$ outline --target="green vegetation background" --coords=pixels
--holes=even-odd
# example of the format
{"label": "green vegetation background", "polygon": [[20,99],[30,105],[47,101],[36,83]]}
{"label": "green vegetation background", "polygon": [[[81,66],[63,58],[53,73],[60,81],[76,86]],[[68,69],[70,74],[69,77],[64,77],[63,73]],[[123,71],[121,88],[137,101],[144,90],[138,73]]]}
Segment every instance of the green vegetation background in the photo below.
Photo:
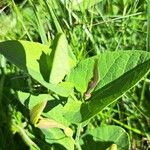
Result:
{"label": "green vegetation background", "polygon": [[[15,39],[19,40],[20,39],[39,42],[50,45],[51,41],[60,30],[64,32],[73,51],[79,61],[85,58],[107,51],[130,50],[140,50],[149,51],[149,26],[150,26],[148,18],[149,14],[147,12],[150,6],[148,6],[148,1],[144,0],[135,0],[137,1],[129,0],[101,0],[95,5],[85,10],[84,9],[74,10],[72,8],[62,4],[59,0],[49,1],[52,4],[50,9],[47,8],[44,0],[34,1],[36,0],[24,0],[20,1],[6,0],[0,0],[0,41]],[[124,95],[119,102],[113,104],[106,109],[98,116],[91,120],[92,121],[88,124],[96,127],[101,123],[114,124],[123,127],[129,134],[133,150],[137,148],[138,150],[150,149],[150,124],[149,113],[150,85],[149,74],[135,87]],[[36,82],[8,62],[0,55],[0,113],[0,150],[11,149],[11,150],[28,149],[24,141],[22,141],[19,134],[14,134],[11,128],[14,120],[22,119],[19,121],[22,122],[27,117],[22,116],[22,106],[9,91],[9,89],[19,89],[25,91],[29,91],[33,93],[46,90],[41,87],[36,87]],[[59,22],[58,26],[55,26],[55,19]],[[51,13],[54,13],[57,17],[54,19]]]}

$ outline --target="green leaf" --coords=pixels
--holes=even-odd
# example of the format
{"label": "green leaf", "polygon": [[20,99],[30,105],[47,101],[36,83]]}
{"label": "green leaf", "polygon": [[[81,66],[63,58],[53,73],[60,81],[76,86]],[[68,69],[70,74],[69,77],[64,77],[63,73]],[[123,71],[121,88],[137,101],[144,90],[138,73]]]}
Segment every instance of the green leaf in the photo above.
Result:
{"label": "green leaf", "polygon": [[[39,43],[24,41],[17,41],[11,40],[13,41],[9,41],[1,42],[0,45],[0,53],[2,54],[10,61],[18,67],[30,75],[44,86],[54,92],[62,96],[63,96],[67,97],[70,93],[72,90],[72,85],[70,84],[64,88],[63,86],[59,84],[57,85],[49,83],[48,83],[50,76],[50,70],[52,69],[50,66],[51,63],[52,65],[52,60],[50,60],[50,53],[51,51],[48,46]],[[59,72],[56,70],[60,68],[56,66],[56,60],[58,60],[58,56],[54,63],[55,64],[54,67],[56,67],[52,73],[53,79],[55,74]],[[64,72],[62,68],[60,73],[61,75],[61,77],[59,77],[59,81],[62,76],[63,79],[65,72],[66,74],[67,70],[65,65]],[[63,60],[64,63],[64,58],[61,57],[61,61]],[[60,45],[59,42],[58,45]],[[57,80],[58,82],[58,77]]]}
{"label": "green leaf", "polygon": [[40,44],[40,43],[31,42],[25,41],[19,41],[11,40],[13,41],[9,41],[1,42],[0,45],[0,53],[2,54],[13,63],[21,69],[25,71],[30,73],[31,72],[37,72],[38,74],[38,75],[37,79],[41,79],[43,77],[40,74],[39,69],[40,71],[38,60],[39,60],[41,55],[42,55],[42,52],[46,54],[50,53],[50,50],[48,46]]}
{"label": "green leaf", "polygon": [[74,85],[78,92],[79,90],[83,96],[83,93],[87,90],[88,84],[91,79],[93,76],[93,69],[95,61],[95,57],[93,58],[94,57],[90,58],[80,62],[75,68],[75,69],[72,70],[69,77],[68,76],[68,81],[74,84]]}
{"label": "green leaf", "polygon": [[57,148],[57,145],[54,144],[59,144],[63,146],[62,150],[63,149],[72,150],[74,150],[74,140],[70,137],[66,136],[60,129],[41,129],[41,130],[45,136],[45,138],[46,142],[54,145],[54,147],[56,146],[56,149],[60,149],[61,148]]}
{"label": "green leaf", "polygon": [[87,134],[83,139],[84,143],[82,147],[83,147],[83,150],[85,149],[88,150],[97,150],[98,148],[98,147],[102,149],[112,148],[116,148],[117,145],[117,150],[129,150],[130,148],[130,143],[128,134],[127,134],[123,128],[117,126],[111,125],[103,125],[99,127],[98,127],[87,132]]}
{"label": "green leaf", "polygon": [[52,64],[50,76],[50,83],[57,84],[63,80],[65,76],[66,75],[68,74],[71,68],[70,67],[69,56],[68,47],[69,49],[68,44],[66,38],[64,34],[58,34],[53,42],[52,48],[52,52],[51,55],[53,62],[52,60]]}
{"label": "green leaf", "polygon": [[29,93],[21,92],[17,92],[19,101],[27,108],[30,110],[31,110],[37,105],[40,103],[44,103],[46,98],[48,101],[53,100],[54,100],[54,98],[48,94],[42,94],[35,96],[37,95],[33,95]]}
{"label": "green leaf", "polygon": [[[128,90],[134,86],[149,70],[150,66],[150,53],[143,51],[117,51],[115,52],[107,52],[91,58],[80,62],[76,68],[72,71],[69,78],[68,79],[69,81],[74,83],[76,89],[82,93],[82,94],[85,92],[89,82],[93,75],[94,59],[98,59],[99,79],[100,79],[95,89],[92,93],[92,95],[88,102],[80,103],[80,104],[75,101],[73,101],[70,103],[66,104],[64,114],[67,119],[73,122],[81,122],[87,120],[95,115],[120,97]],[[70,112],[71,112],[73,117],[71,118],[68,117]],[[77,106],[75,111],[73,106]]]}
{"label": "green leaf", "polygon": [[62,112],[64,111],[64,103],[66,103],[66,100],[62,98],[61,99],[57,99],[47,94],[41,94],[36,96],[31,94],[22,92],[18,92],[18,98],[21,103],[27,108],[31,111],[37,106],[41,103],[44,103],[46,98],[47,100],[47,104],[42,113],[42,115],[46,117],[47,118],[52,119],[59,123],[59,124],[63,124],[66,127],[68,127],[70,124],[64,117]]}

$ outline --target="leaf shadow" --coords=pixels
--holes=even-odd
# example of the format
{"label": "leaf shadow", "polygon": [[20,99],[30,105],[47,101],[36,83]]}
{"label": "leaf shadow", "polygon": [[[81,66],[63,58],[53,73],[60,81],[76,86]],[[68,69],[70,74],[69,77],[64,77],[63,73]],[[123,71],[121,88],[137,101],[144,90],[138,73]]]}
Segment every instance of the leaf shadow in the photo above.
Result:
{"label": "leaf shadow", "polygon": [[48,101],[46,106],[43,112],[46,113],[48,112],[57,106],[60,105],[64,106],[67,102],[67,98],[63,97],[59,100],[56,100],[56,99]]}
{"label": "leaf shadow", "polygon": [[[10,59],[12,63],[16,64],[16,66],[20,66],[18,67],[28,73],[28,70],[26,64],[26,55],[25,50],[23,46],[20,42],[15,40],[11,40],[11,41],[2,42],[0,45],[0,53],[5,56],[9,61]],[[15,58],[14,56],[14,52],[16,56]],[[9,49],[9,53],[8,51]]]}
{"label": "leaf shadow", "polygon": [[109,147],[111,147],[109,146],[113,143],[112,142],[106,141],[96,141],[94,140],[92,135],[89,134],[87,135],[83,138],[83,143],[85,143],[81,146],[83,150],[105,150]]}
{"label": "leaf shadow", "polygon": [[42,53],[39,60],[37,60],[39,64],[39,66],[40,72],[43,78],[46,82],[49,82],[50,76],[52,65],[52,60],[50,55],[46,54],[43,52]]}

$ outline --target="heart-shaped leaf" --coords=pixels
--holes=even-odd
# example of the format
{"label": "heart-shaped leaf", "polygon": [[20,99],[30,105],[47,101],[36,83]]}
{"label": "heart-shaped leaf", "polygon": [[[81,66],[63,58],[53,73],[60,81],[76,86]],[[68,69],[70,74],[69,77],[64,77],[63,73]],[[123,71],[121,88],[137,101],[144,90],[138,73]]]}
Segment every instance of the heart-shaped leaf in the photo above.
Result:
{"label": "heart-shaped leaf", "polygon": [[117,150],[129,150],[130,148],[130,143],[128,134],[125,131],[125,130],[120,127],[112,125],[100,125],[102,126],[93,129],[87,132],[86,136],[83,138],[84,144],[82,145],[83,149],[90,150],[97,150],[99,146],[100,149],[105,149],[110,148],[108,149],[113,150],[117,148]]}

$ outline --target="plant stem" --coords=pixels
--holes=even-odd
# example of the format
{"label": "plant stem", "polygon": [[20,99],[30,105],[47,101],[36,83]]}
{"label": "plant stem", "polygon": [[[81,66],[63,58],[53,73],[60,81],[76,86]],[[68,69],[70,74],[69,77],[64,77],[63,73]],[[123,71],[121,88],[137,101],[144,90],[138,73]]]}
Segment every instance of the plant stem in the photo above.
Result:
{"label": "plant stem", "polygon": [[140,107],[142,107],[142,105],[144,102],[145,96],[146,84],[146,78],[145,76],[144,81],[141,93],[140,100]]}
{"label": "plant stem", "polygon": [[13,128],[17,131],[24,141],[28,146],[33,148],[37,150],[41,150],[40,149],[32,140],[27,134],[24,128],[23,128],[19,125],[14,122],[16,121],[13,121],[13,125],[12,123]]}
{"label": "plant stem", "polygon": [[77,130],[75,140],[75,144],[78,150],[82,150],[79,142],[80,136],[82,125],[83,124],[79,124],[77,128]]}
{"label": "plant stem", "polygon": [[144,136],[146,135],[139,130],[135,128],[133,128],[117,120],[113,118],[111,118],[112,120],[113,121],[121,126],[122,126],[127,129],[132,131],[133,132],[142,136]]}

